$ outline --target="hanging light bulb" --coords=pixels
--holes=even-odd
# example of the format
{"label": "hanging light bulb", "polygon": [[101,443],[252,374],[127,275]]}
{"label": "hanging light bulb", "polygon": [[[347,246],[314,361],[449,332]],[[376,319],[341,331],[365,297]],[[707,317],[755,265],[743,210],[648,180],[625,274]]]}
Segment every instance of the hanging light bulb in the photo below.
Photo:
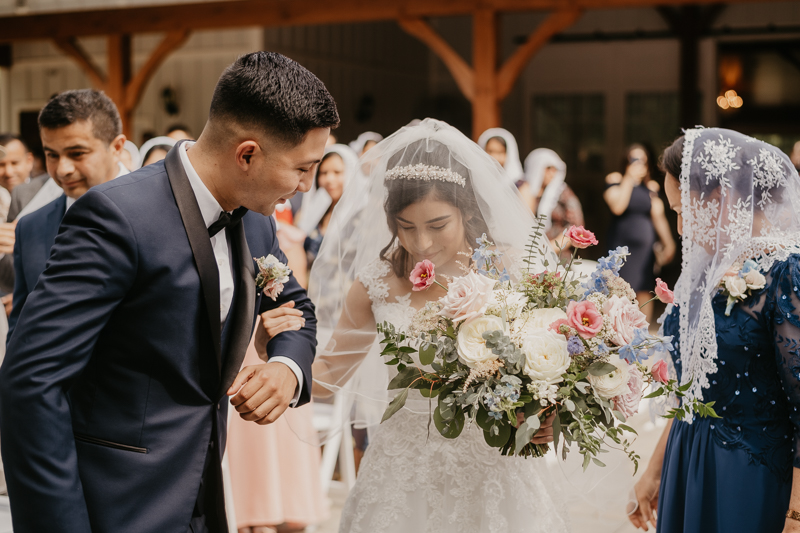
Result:
{"label": "hanging light bulb", "polygon": [[743,99],[739,96],[735,90],[731,89],[725,92],[724,95],[719,96],[716,101],[718,106],[723,109],[736,108],[742,107],[743,103]]}
{"label": "hanging light bulb", "polygon": [[716,101],[718,106],[723,109],[728,109],[730,106],[727,99],[723,96],[719,96]]}

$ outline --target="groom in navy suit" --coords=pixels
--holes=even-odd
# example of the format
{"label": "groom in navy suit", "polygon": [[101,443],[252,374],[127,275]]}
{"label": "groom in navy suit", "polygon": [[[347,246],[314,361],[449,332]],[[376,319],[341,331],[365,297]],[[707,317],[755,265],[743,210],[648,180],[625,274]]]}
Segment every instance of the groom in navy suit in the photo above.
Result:
{"label": "groom in navy suit", "polygon": [[[116,532],[227,532],[220,463],[225,446],[227,395],[241,417],[261,424],[275,421],[289,405],[308,402],[315,343],[313,306],[293,277],[275,302],[256,289],[254,258],[271,254],[284,261],[269,214],[298,191],[308,191],[331,127],[339,124],[334,101],[322,83],[302,66],[278,54],[259,52],[240,57],[221,77],[213,95],[208,124],[196,143],[179,143],[163,161],[89,190],[66,213],[45,270],[23,307],[0,372],[0,432],[15,531]],[[306,320],[302,330],[278,334],[268,343],[269,362],[239,371],[257,314],[294,300]]]}

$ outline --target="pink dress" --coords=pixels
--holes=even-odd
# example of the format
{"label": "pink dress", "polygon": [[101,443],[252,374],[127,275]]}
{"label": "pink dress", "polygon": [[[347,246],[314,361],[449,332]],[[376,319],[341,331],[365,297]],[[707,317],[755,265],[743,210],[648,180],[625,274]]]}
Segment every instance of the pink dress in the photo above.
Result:
{"label": "pink dress", "polygon": [[[321,489],[319,474],[321,456],[319,446],[302,441],[296,436],[295,431],[302,435],[313,435],[312,419],[313,407],[309,404],[295,409],[289,408],[280,419],[273,424],[264,426],[242,420],[235,411],[231,417],[228,430],[227,450],[229,457],[233,497],[238,528],[281,524],[287,522],[309,525],[318,523],[328,518],[328,501]],[[251,341],[244,362],[244,366],[262,364]],[[260,320],[256,327],[261,327]]]}

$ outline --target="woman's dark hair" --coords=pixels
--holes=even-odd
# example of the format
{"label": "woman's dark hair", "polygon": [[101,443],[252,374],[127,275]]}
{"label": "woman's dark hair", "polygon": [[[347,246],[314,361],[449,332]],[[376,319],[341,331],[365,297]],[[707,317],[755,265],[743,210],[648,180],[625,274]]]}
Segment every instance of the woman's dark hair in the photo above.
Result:
{"label": "woman's dark hair", "polygon": [[653,180],[658,181],[659,175],[657,161],[653,151],[649,144],[645,143],[633,143],[627,147],[622,161],[620,173],[624,175],[629,165],[631,164],[630,157],[631,152],[638,149],[644,151],[647,157],[647,165],[648,173],[644,180],[645,184],[649,180]]}
{"label": "woman's dark hair", "polygon": [[323,83],[312,73],[296,62],[278,53],[260,51],[241,56],[223,72],[214,90],[209,115],[210,120],[230,121],[242,126],[258,129],[291,146],[299,145],[307,133],[316,128],[336,128],[340,122],[335,102]]}
{"label": "woman's dark hair", "polygon": [[160,145],[156,145],[149,148],[145,154],[142,153],[141,162],[143,166],[147,160],[152,153],[157,150],[162,150],[167,153],[173,148],[169,145],[161,144]]}
{"label": "woman's dark hair", "polygon": [[474,243],[484,232],[491,239],[488,228],[480,210],[471,181],[470,170],[455,159],[446,147],[439,142],[425,139],[410,144],[390,158],[386,170],[401,166],[422,164],[450,169],[463,177],[466,182],[463,188],[460,184],[437,180],[407,179],[396,179],[386,182],[387,194],[384,205],[388,226],[392,233],[392,241],[381,250],[380,258],[390,263],[394,274],[401,279],[406,278],[414,267],[412,256],[398,243],[398,232],[397,215],[407,207],[429,197],[436,200],[446,202],[460,210],[467,243]]}
{"label": "woman's dark hair", "polygon": [[677,179],[680,179],[682,161],[682,157],[684,141],[684,136],[682,135],[675,140],[671,145],[666,148],[661,156],[659,163],[659,166],[662,171],[670,174]]}

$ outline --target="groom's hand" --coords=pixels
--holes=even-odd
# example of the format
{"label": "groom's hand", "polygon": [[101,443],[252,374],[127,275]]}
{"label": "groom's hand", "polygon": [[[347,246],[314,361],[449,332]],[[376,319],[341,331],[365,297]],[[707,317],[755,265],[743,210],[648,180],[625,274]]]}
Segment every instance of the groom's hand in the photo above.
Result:
{"label": "groom's hand", "polygon": [[286,364],[276,362],[245,367],[240,372],[227,393],[231,397],[231,403],[244,421],[253,421],[261,425],[271,424],[277,420],[289,406],[294,396],[298,383],[297,378],[292,370]]}

